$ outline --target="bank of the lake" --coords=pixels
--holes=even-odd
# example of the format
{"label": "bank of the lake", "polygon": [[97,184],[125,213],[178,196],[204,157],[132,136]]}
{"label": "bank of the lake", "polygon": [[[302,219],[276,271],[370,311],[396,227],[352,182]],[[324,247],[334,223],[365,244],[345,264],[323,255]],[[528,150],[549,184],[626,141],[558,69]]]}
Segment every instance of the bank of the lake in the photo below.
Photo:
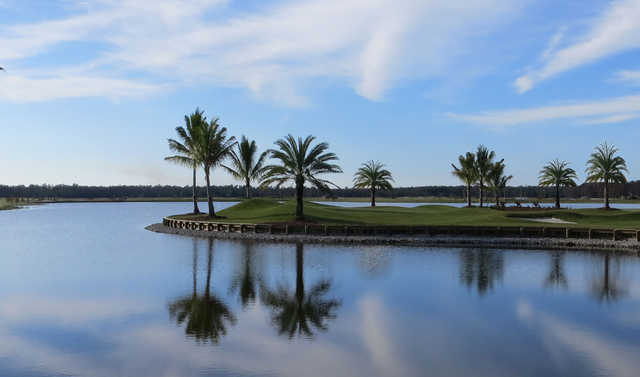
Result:
{"label": "bank of the lake", "polygon": [[[529,220],[544,218],[554,218],[566,222],[559,224],[544,224],[550,227],[555,226],[579,228],[594,227],[621,229],[640,229],[640,210],[563,209],[519,209],[499,210],[488,208],[457,208],[449,206],[429,205],[410,208],[386,206],[382,205],[375,207],[340,207],[309,202],[305,202],[304,207],[306,223],[315,224],[342,225],[404,225],[461,226],[525,226],[539,225]],[[175,219],[205,221],[222,221],[232,223],[270,224],[285,223],[295,223],[295,202],[264,199],[251,199],[217,212],[222,219],[211,219],[205,214],[196,216],[188,214],[169,216]]]}

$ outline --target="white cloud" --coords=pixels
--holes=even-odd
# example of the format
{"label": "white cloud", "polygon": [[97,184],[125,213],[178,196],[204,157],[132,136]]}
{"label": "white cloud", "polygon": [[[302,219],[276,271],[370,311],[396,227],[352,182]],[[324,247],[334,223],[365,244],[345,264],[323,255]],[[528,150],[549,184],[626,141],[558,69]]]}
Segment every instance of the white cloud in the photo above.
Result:
{"label": "white cloud", "polygon": [[490,111],[473,114],[448,114],[451,118],[465,122],[496,127],[514,126],[523,124],[549,122],[560,120],[576,121],[583,124],[596,124],[620,122],[636,118],[640,109],[640,95],[634,95],[598,101],[561,105],[539,107],[526,109],[517,109]]}
{"label": "white cloud", "polygon": [[587,32],[574,43],[562,48],[546,53],[544,61],[541,66],[516,79],[515,85],[520,93],[526,92],[540,82],[564,72],[615,54],[640,47],[640,23],[637,22],[640,17],[640,0],[619,0],[613,2],[604,12],[591,23]]}
{"label": "white cloud", "polygon": [[108,97],[114,99],[122,97],[132,97],[145,95],[156,92],[163,86],[148,84],[132,80],[91,76],[61,76],[40,78],[36,77],[27,77],[19,75],[2,75],[0,79],[0,99],[16,102],[33,102],[64,98],[85,97]]}
{"label": "white cloud", "polygon": [[615,77],[615,81],[623,82],[635,86],[640,86],[640,70],[623,70],[616,72]]}
{"label": "white cloud", "polygon": [[[152,1],[126,1],[100,0],[87,3],[84,11],[78,11],[66,18],[32,24],[17,24],[0,33],[0,60],[36,60],[42,53],[64,48],[64,43],[82,41],[102,46],[90,60],[91,71],[97,78],[117,73],[131,85],[142,85],[129,80],[129,73],[142,72],[159,82],[179,85],[204,83],[249,89],[255,96],[275,99],[289,104],[298,105],[306,103],[305,90],[312,80],[336,80],[349,84],[362,96],[372,100],[381,100],[386,91],[401,81],[416,78],[439,77],[455,68],[455,64],[480,40],[518,12],[523,5],[506,0],[474,0],[461,3],[442,0],[419,1],[367,0],[312,0],[283,3],[264,7],[252,13],[235,13],[222,5],[224,0],[203,0],[178,3],[170,0]],[[82,91],[77,91],[78,96],[87,95]],[[80,65],[87,62],[71,62]],[[29,97],[39,96],[22,93]]]}

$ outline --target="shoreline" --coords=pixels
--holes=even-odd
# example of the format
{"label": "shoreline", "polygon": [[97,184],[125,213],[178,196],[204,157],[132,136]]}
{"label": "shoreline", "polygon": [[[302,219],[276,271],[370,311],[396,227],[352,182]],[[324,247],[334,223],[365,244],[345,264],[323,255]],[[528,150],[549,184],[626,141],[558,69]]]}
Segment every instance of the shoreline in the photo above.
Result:
{"label": "shoreline", "polygon": [[448,247],[487,248],[510,248],[548,250],[605,251],[620,251],[630,254],[640,255],[640,244],[636,241],[624,241],[552,238],[521,237],[461,236],[350,236],[299,234],[237,233],[231,232],[213,232],[174,228],[166,226],[161,223],[155,223],[144,228],[149,231],[158,233],[201,238],[210,238],[228,240],[250,240],[262,242],[289,243],[295,243],[299,242],[321,244],[364,245],[378,245],[424,247],[443,246]]}

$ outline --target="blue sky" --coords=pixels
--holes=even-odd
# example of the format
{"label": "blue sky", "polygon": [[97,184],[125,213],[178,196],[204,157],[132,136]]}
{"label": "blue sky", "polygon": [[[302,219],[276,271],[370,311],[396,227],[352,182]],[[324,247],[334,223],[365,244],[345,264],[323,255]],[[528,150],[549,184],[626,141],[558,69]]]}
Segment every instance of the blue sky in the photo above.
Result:
{"label": "blue sky", "polygon": [[[449,169],[458,155],[485,143],[507,162],[508,173],[514,175],[513,184],[535,184],[541,165],[554,158],[569,160],[583,180],[584,164],[594,146],[606,140],[619,147],[630,168],[630,179],[637,179],[636,161],[640,160],[640,21],[640,0],[597,1],[429,0],[300,0],[296,1],[168,0],[0,0],[0,65],[7,70],[0,73],[0,184],[50,183],[107,184],[189,184],[190,172],[162,161],[168,153],[166,140],[197,105],[220,119],[233,135],[246,135],[256,140],[262,150],[271,147],[274,140],[289,133],[304,136],[310,133],[327,142],[339,156],[345,173],[332,177],[341,186],[351,185],[351,176],[360,163],[373,158],[388,164],[400,186],[457,184]],[[234,182],[222,171],[215,172],[214,185]]]}

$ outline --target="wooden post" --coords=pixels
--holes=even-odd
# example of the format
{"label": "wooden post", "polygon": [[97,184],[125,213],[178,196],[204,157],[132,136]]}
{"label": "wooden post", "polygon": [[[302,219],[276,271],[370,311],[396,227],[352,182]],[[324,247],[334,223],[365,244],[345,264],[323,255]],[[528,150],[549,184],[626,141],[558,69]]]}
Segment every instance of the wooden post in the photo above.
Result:
{"label": "wooden post", "polygon": [[615,241],[616,239],[616,232],[615,228],[612,232],[612,240]]}
{"label": "wooden post", "polygon": [[590,227],[588,230],[588,239],[591,240],[592,238],[592,230]]}
{"label": "wooden post", "polygon": [[639,242],[640,242],[640,231],[636,231],[636,241]]}
{"label": "wooden post", "polygon": [[565,230],[565,238],[567,238],[568,240],[569,236],[569,229],[571,228],[566,227]]}
{"label": "wooden post", "polygon": [[287,234],[288,236],[289,232],[289,225],[287,225],[289,224],[285,225],[285,234]]}
{"label": "wooden post", "polygon": [[326,225],[324,225],[324,230],[323,228],[324,234],[324,235],[328,235],[328,226]]}

